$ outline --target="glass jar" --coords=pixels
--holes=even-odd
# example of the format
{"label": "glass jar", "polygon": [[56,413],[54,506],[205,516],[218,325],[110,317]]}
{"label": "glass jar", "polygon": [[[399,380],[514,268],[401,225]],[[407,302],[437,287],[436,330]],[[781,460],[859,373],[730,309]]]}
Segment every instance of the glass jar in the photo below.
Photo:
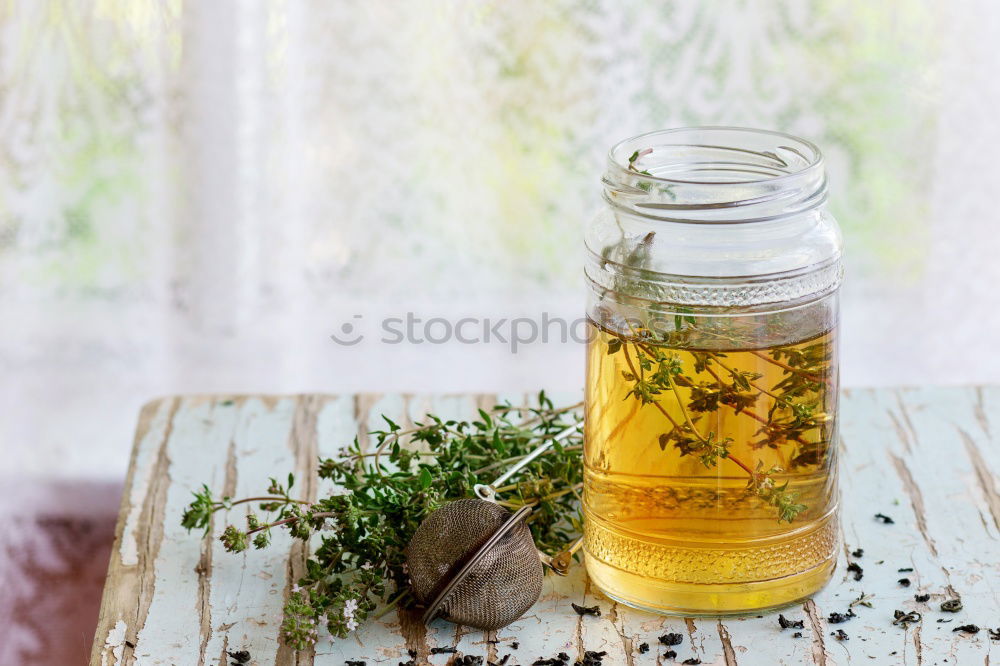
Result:
{"label": "glass jar", "polygon": [[838,288],[842,278],[841,239],[837,223],[825,209],[826,185],[822,155],[814,144],[782,133],[746,129],[706,127],[659,131],[626,140],[612,148],[603,182],[605,205],[586,233],[589,331],[586,389],[585,483],[585,554],[590,579],[611,599],[652,611],[690,615],[739,613],[783,606],[810,596],[830,580],[836,560],[837,518]]}

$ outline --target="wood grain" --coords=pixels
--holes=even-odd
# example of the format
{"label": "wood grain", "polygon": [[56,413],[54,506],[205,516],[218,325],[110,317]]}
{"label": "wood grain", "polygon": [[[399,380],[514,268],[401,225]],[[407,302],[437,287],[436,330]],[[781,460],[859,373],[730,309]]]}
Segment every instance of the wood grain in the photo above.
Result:
{"label": "wood grain", "polygon": [[[641,613],[612,602],[591,587],[581,566],[565,578],[547,577],[540,601],[516,623],[490,635],[437,621],[425,629],[412,615],[394,613],[367,625],[346,641],[323,636],[314,651],[296,654],[278,641],[282,604],[302,568],[307,549],[277,532],[269,550],[226,554],[217,540],[226,519],[237,520],[246,507],[216,518],[204,539],[179,527],[180,516],[194,489],[206,482],[216,494],[244,495],[265,488],[268,477],[296,472],[302,497],[316,498],[334,490],[315,479],[316,456],[332,456],[355,437],[369,447],[369,430],[382,427],[381,413],[406,426],[429,411],[460,419],[501,398],[523,403],[522,395],[223,396],[167,398],[149,404],[141,412],[90,664],[223,664],[226,650],[249,650],[255,664],[342,664],[350,658],[391,665],[408,659],[407,650],[415,650],[421,663],[445,666],[453,657],[431,654],[431,648],[456,645],[461,652],[493,660],[512,652],[511,664],[524,664],[562,652],[579,659],[584,650],[606,650],[605,665],[668,665],[656,637],[670,631],[684,635],[677,661],[696,656],[705,664],[735,665],[987,663],[1000,646],[984,631],[972,636],[951,631],[958,624],[1000,625],[1000,462],[995,434],[1000,422],[1000,388],[977,387],[845,391],[842,403],[842,545],[839,566],[830,585],[805,604],[782,611],[791,619],[805,621],[801,639],[779,629],[775,615],[735,618],[672,618]],[[855,607],[857,618],[832,627],[827,618],[832,611],[844,612],[862,592],[872,596],[873,608]],[[905,629],[892,625],[894,609],[923,613],[923,622]],[[601,617],[578,617],[568,602],[601,605]],[[956,615],[939,612],[940,602],[960,595],[965,609]],[[861,582],[845,571],[853,560],[865,569]],[[892,516],[891,526],[874,519],[876,511]],[[830,634],[842,628],[850,638],[843,642]],[[931,594],[930,603],[915,602],[917,593]],[[904,576],[913,582],[907,589],[896,582]],[[556,396],[558,401],[575,401],[577,396]]]}

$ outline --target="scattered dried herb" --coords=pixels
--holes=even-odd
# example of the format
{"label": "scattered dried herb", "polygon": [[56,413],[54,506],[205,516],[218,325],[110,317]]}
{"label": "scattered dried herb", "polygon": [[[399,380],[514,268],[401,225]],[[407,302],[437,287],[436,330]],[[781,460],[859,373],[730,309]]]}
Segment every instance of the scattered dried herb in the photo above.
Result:
{"label": "scattered dried herb", "polygon": [[645,654],[649,651],[650,647],[648,643],[644,642],[644,643],[640,644],[638,648],[638,652],[641,654]]}
{"label": "scattered dried herb", "polygon": [[862,548],[858,548],[851,552],[852,557],[858,558],[863,557],[864,553],[864,549]]}
{"label": "scattered dried herb", "polygon": [[967,624],[956,627],[951,630],[954,632],[961,632],[969,634],[974,634],[979,633],[980,629],[977,625],[971,624]]}
{"label": "scattered dried herb", "polygon": [[430,649],[430,654],[451,654],[457,652],[457,647],[434,647]]}
{"label": "scattered dried herb", "polygon": [[676,659],[676,652],[673,650],[669,650],[664,653],[663,658],[666,659],[672,659],[670,660]]}
{"label": "scattered dried herb", "polygon": [[845,613],[833,612],[828,616],[827,621],[831,624],[837,624],[845,622],[852,618],[856,617],[856,615],[851,608]]}
{"label": "scattered dried herb", "polygon": [[464,666],[479,666],[483,663],[484,659],[482,656],[474,655],[467,655],[455,659],[454,664]]}
{"label": "scattered dried herb", "polygon": [[788,620],[783,614],[779,614],[778,619],[779,626],[783,630],[789,628],[796,628],[800,629],[804,628],[804,620],[794,620],[796,621]]}
{"label": "scattered dried herb", "polygon": [[849,640],[849,637],[844,630],[838,629],[833,632],[832,631],[830,635],[834,637],[840,641],[845,641]]}
{"label": "scattered dried herb", "polygon": [[366,661],[362,660],[345,660],[345,666],[367,666]]}
{"label": "scattered dried herb", "polygon": [[901,568],[897,569],[897,572],[902,573],[914,572],[913,571],[915,570],[911,567],[906,567],[908,568]]}
{"label": "scattered dried herb", "polygon": [[702,664],[701,659],[696,657],[692,657],[683,661],[682,664],[688,666],[696,666]]}
{"label": "scattered dried herb", "polygon": [[941,603],[940,610],[946,612],[957,613],[963,609],[962,603],[960,599],[950,599]]}
{"label": "scattered dried herb", "polygon": [[921,622],[922,616],[919,612],[913,611],[906,612],[901,610],[894,610],[894,619],[892,624],[906,628],[911,624]]}
{"label": "scattered dried herb", "polygon": [[991,640],[1000,641],[1000,627],[996,628],[998,629],[993,629],[987,628],[988,635]]}
{"label": "scattered dried herb", "polygon": [[603,657],[607,655],[606,651],[597,652],[595,651],[585,651],[583,660],[579,660],[574,663],[574,666],[601,666]]}
{"label": "scattered dried herb", "polygon": [[918,594],[914,595],[915,601],[922,603],[929,601],[931,595],[929,594]]}
{"label": "scattered dried herb", "polygon": [[802,632],[794,632],[792,635],[793,638],[800,638],[803,636]]}
{"label": "scattered dried herb", "polygon": [[[266,494],[240,499],[216,496],[204,485],[182,516],[181,525],[188,529],[210,529],[213,514],[247,504],[266,514],[248,513],[245,526],[227,525],[220,539],[230,553],[269,546],[273,530],[287,529],[293,537],[316,545],[303,573],[285,603],[281,634],[284,643],[299,651],[316,643],[319,627],[324,625],[333,636],[344,638],[372,615],[413,604],[405,563],[405,550],[414,531],[427,515],[450,500],[472,496],[474,484],[492,482],[497,472],[527,455],[542,441],[581,422],[578,405],[556,408],[543,392],[534,406],[498,405],[470,421],[449,420],[431,415],[407,430],[385,417],[386,429],[372,432],[370,450],[368,438],[363,449],[357,438],[336,457],[319,460],[317,476],[344,490],[310,503],[294,496],[294,474],[284,484],[272,479]],[[582,482],[582,435],[576,431],[520,472],[503,503],[508,509],[538,503],[529,525],[537,546],[544,551],[557,552],[573,539],[580,526],[577,489]],[[413,443],[419,451],[403,446]]]}
{"label": "scattered dried herb", "polygon": [[890,517],[884,514],[880,513],[876,513],[874,517],[878,520],[885,524],[894,524],[894,520]]}
{"label": "scattered dried herb", "polygon": [[[244,664],[250,661],[251,656],[248,650],[230,651],[227,650],[226,655],[238,664]],[[359,666],[365,666],[363,661]]]}
{"label": "scattered dried herb", "polygon": [[953,621],[954,620],[950,618],[948,619],[937,619],[936,622],[939,623],[949,623]]}
{"label": "scattered dried herb", "polygon": [[519,642],[517,641],[515,641],[511,643],[511,648],[517,650],[515,649],[519,649]]}
{"label": "scattered dried herb", "polygon": [[874,597],[874,595],[869,595],[862,592],[859,597],[854,600],[849,604],[849,608],[853,608],[854,606],[861,605],[869,608],[873,608],[871,601]]}
{"label": "scattered dried herb", "polygon": [[855,581],[860,581],[863,577],[863,568],[855,562],[851,562],[847,567],[847,571],[853,573],[853,577]]}
{"label": "scattered dried herb", "polygon": [[658,637],[658,641],[662,644],[669,647],[678,645],[683,642],[683,635],[679,633],[668,633]]}
{"label": "scattered dried herb", "polygon": [[597,616],[601,616],[601,611],[598,605],[588,607],[579,605],[575,603],[571,603],[572,607],[578,615],[582,616],[586,615]]}
{"label": "scattered dried herb", "polygon": [[561,657],[567,653],[560,653],[559,656],[551,658],[540,658],[532,662],[532,666],[560,666],[566,664],[570,658],[566,655],[565,660]]}
{"label": "scattered dried herb", "polygon": [[905,577],[903,578],[898,579],[897,583],[903,587],[909,587],[911,583],[910,579]]}

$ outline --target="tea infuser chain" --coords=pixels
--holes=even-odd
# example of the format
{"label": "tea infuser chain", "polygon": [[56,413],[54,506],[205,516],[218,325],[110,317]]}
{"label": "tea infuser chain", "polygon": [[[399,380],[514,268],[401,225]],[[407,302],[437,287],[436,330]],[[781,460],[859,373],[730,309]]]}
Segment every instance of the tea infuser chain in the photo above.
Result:
{"label": "tea infuser chain", "polygon": [[566,576],[572,563],[573,556],[576,552],[583,544],[584,537],[580,536],[567,548],[562,550],[554,556],[550,556],[538,550],[539,556],[544,565],[548,566],[557,575]]}
{"label": "tea infuser chain", "polygon": [[473,489],[477,497],[497,504],[496,493],[496,488],[500,486],[506,481],[550,448],[555,442],[564,440],[578,430],[577,426],[571,426],[566,428],[553,437],[547,439],[541,444],[489,484],[476,484]]}
{"label": "tea infuser chain", "polygon": [[[570,426],[563,430],[553,437],[547,439],[526,456],[489,484],[475,484],[474,492],[477,498],[497,504],[496,488],[500,486],[523,468],[548,450],[555,442],[564,440],[578,430],[577,426]],[[574,554],[582,545],[584,537],[579,537],[570,546],[551,556],[539,550],[538,554],[543,564],[547,566],[555,573],[562,576],[567,575]]]}

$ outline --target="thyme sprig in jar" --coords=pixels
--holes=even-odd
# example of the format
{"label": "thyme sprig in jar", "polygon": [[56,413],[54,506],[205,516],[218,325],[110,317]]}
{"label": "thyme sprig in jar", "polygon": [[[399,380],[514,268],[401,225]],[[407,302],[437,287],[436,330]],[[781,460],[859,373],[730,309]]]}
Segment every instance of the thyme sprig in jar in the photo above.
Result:
{"label": "thyme sprig in jar", "polygon": [[737,613],[784,605],[811,595],[830,578],[836,558],[837,291],[842,277],[840,230],[824,206],[827,193],[822,156],[814,144],[785,134],[734,128],[692,128],[651,133],[625,141],[612,148],[603,182],[606,203],[586,235],[590,330],[586,391],[585,510],[587,568],[593,581],[608,595],[625,603],[655,611],[695,614]]}

